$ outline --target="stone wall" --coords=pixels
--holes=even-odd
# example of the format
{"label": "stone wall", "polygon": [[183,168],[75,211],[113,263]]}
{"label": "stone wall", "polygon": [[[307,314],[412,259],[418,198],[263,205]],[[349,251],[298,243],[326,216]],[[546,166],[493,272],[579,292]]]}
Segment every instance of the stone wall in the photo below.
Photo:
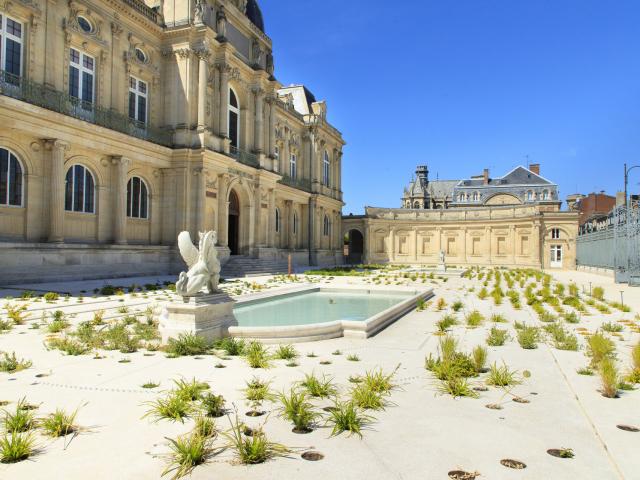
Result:
{"label": "stone wall", "polygon": [[575,269],[577,225],[577,214],[568,212],[546,212],[535,206],[513,206],[476,209],[455,209],[435,211],[410,211],[399,209],[367,208],[365,217],[343,217],[343,234],[356,229],[364,235],[363,261],[370,263],[382,263],[436,265],[440,263],[440,252],[445,252],[446,264],[463,266],[472,265],[547,268],[551,267],[551,246],[561,246],[563,255],[562,263],[553,267]]}

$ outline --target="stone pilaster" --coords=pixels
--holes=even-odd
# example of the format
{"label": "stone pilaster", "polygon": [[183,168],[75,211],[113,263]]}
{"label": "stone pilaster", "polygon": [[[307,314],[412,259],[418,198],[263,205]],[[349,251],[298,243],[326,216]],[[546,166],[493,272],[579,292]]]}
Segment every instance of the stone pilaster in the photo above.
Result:
{"label": "stone pilaster", "polygon": [[309,242],[308,246],[309,252],[309,264],[313,266],[317,265],[317,237],[316,233],[318,228],[317,223],[317,200],[314,196],[309,199],[309,213],[308,228],[309,232],[308,234]]}
{"label": "stone pilaster", "polygon": [[113,233],[114,243],[120,245],[127,245],[126,228],[126,223],[127,219],[126,212],[127,188],[128,168],[131,162],[128,158],[120,156],[112,156],[112,163],[115,169],[113,190],[114,194],[114,218]]}
{"label": "stone pilaster", "polygon": [[202,232],[206,231],[204,223],[205,219],[204,210],[206,190],[206,175],[204,170],[201,166],[193,169],[193,182],[196,198],[195,230],[194,234],[197,236],[198,232]]}
{"label": "stone pilaster", "polygon": [[275,151],[276,141],[275,135],[276,125],[276,110],[275,99],[271,97],[268,98],[269,120],[269,156],[274,159],[275,155]]}
{"label": "stone pilaster", "polygon": [[229,180],[227,174],[220,174],[218,178],[218,244],[221,246],[228,246],[228,215],[229,203],[227,197],[228,182]]}
{"label": "stone pilaster", "polygon": [[198,130],[204,130],[208,125],[206,113],[208,70],[208,60],[210,53],[205,47],[196,52],[198,59],[198,113]]}
{"label": "stone pilaster", "polygon": [[264,149],[264,91],[259,88],[253,90],[255,98],[255,107],[254,130],[254,149],[255,153],[259,154],[263,153]]}
{"label": "stone pilaster", "polygon": [[68,143],[57,139],[45,140],[45,148],[50,152],[51,174],[50,182],[49,231],[48,238],[49,242],[60,243],[64,241],[65,182],[65,153],[69,147]]}
{"label": "stone pilaster", "polygon": [[269,189],[268,198],[268,204],[267,239],[267,243],[268,247],[275,247],[275,189]]}
{"label": "stone pilaster", "polygon": [[229,136],[228,127],[228,115],[229,93],[229,76],[230,68],[226,65],[220,65],[220,97],[219,120],[219,135],[225,138]]}
{"label": "stone pilaster", "polygon": [[286,200],[285,202],[287,217],[287,248],[291,250],[295,248],[294,236],[293,227],[293,214],[294,210],[293,205],[293,200]]}

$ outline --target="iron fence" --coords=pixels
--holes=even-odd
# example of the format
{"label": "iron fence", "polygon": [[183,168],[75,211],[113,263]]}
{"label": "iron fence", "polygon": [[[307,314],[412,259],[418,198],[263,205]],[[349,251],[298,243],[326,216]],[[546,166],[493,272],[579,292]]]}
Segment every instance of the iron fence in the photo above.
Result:
{"label": "iron fence", "polygon": [[577,265],[609,269],[614,272],[616,283],[628,283],[632,285],[640,285],[640,210],[636,208],[629,208],[622,206],[614,209],[598,229],[581,229],[577,241]]}

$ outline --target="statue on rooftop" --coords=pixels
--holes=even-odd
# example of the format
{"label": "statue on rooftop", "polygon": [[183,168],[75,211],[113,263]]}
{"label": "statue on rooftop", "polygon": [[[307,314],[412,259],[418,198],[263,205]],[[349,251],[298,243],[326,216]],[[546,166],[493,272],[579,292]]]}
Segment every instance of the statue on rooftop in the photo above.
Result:
{"label": "statue on rooftop", "polygon": [[176,293],[184,297],[191,297],[195,296],[206,286],[210,295],[218,292],[218,286],[221,268],[217,255],[217,251],[215,247],[217,240],[217,233],[214,231],[200,233],[199,248],[196,248],[191,239],[189,232],[183,230],[178,237],[178,245],[180,253],[189,270],[186,272],[182,271],[176,284]]}

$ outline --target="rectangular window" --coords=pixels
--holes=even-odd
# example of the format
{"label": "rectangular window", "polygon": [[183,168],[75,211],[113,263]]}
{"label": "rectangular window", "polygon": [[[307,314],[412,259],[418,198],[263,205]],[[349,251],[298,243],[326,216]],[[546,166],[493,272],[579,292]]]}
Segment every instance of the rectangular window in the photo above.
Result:
{"label": "rectangular window", "polygon": [[527,236],[522,236],[521,239],[521,255],[529,255],[529,237]]}
{"label": "rectangular window", "polygon": [[7,194],[8,180],[9,158],[8,151],[4,149],[0,149],[0,204],[6,204]]}
{"label": "rectangular window", "polygon": [[506,253],[506,238],[504,237],[498,237],[497,240],[497,254],[500,255],[505,255]]}
{"label": "rectangular window", "polygon": [[291,154],[290,159],[290,170],[289,174],[291,178],[295,180],[297,177],[297,157],[295,154]]}
{"label": "rectangular window", "polygon": [[280,160],[280,150],[278,146],[275,146],[274,149],[274,171],[278,173],[279,169],[280,165],[279,166]]}
{"label": "rectangular window", "polygon": [[325,156],[323,162],[323,184],[328,187],[330,186],[330,162],[328,154],[325,154]]}
{"label": "rectangular window", "polygon": [[399,248],[399,254],[408,254],[408,237],[404,236],[400,236],[399,238],[398,236]]}
{"label": "rectangular window", "polygon": [[82,101],[82,108],[90,109],[95,100],[94,93],[95,71],[95,63],[93,58],[86,54],[75,49],[71,48],[69,55],[69,95]]}
{"label": "rectangular window", "polygon": [[134,77],[130,77],[129,92],[129,117],[143,124],[146,124],[147,116],[147,83],[137,79]]}
{"label": "rectangular window", "polygon": [[473,237],[472,240],[472,255],[480,255],[480,238],[478,237]]}
{"label": "rectangular window", "polygon": [[431,251],[431,238],[429,237],[425,237],[423,238],[422,247],[422,254],[425,255],[429,254]]}
{"label": "rectangular window", "polygon": [[446,244],[447,247],[446,252],[447,255],[454,256],[456,255],[456,243],[455,238],[448,238]]}
{"label": "rectangular window", "polygon": [[552,228],[554,229],[551,229],[551,235],[552,239],[559,239],[560,237],[560,229],[556,228]]}
{"label": "rectangular window", "polygon": [[3,70],[9,74],[4,81],[13,82],[17,80],[13,76],[17,77],[21,76],[21,62],[23,38],[23,29],[22,24],[0,13],[0,70]]}
{"label": "rectangular window", "polygon": [[384,236],[380,235],[377,240],[377,246],[376,253],[385,253],[386,250],[385,245],[385,240]]}

